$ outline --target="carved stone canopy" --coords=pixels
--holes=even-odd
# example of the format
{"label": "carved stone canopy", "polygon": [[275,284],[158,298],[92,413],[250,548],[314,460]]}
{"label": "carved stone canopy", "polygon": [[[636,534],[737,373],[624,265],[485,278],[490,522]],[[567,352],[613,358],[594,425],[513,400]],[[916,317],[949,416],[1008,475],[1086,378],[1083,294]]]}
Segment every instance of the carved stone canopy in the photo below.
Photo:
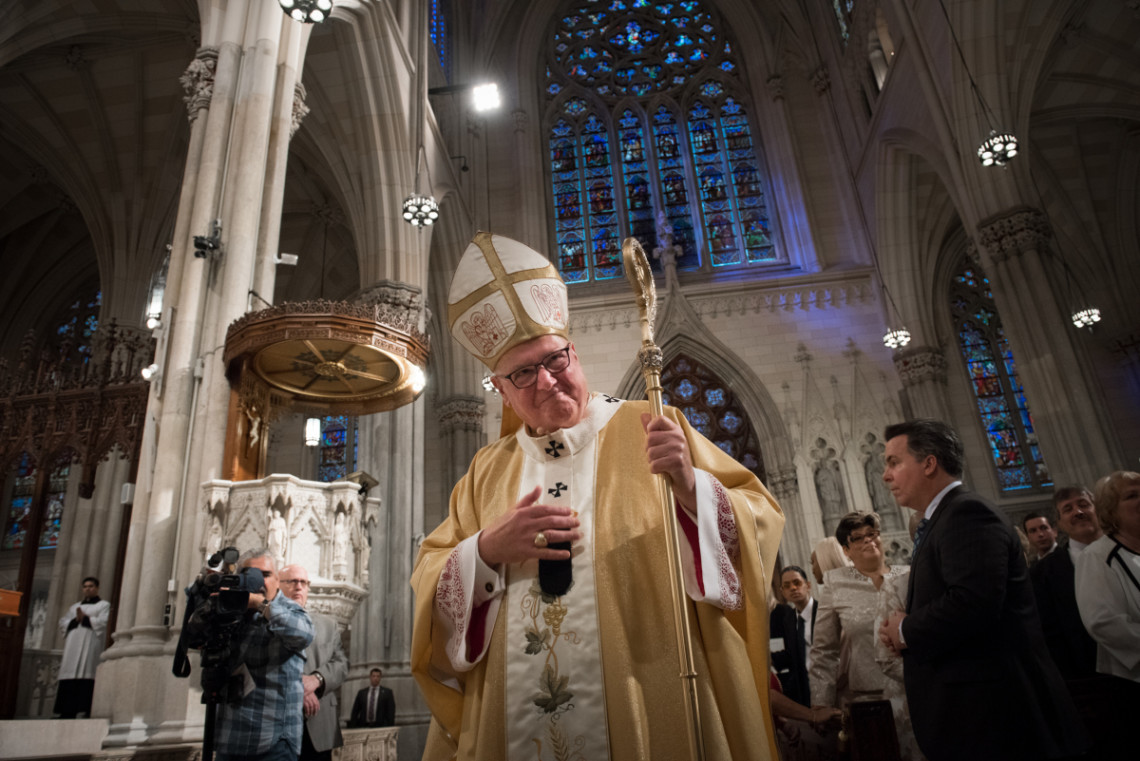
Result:
{"label": "carved stone canopy", "polygon": [[391,410],[414,401],[423,389],[429,339],[417,328],[408,324],[394,325],[382,319],[383,306],[319,300],[284,304],[247,314],[232,323],[227,332],[224,360],[230,385],[238,391],[244,406],[271,420],[283,409],[320,415],[337,414],[362,415]]}

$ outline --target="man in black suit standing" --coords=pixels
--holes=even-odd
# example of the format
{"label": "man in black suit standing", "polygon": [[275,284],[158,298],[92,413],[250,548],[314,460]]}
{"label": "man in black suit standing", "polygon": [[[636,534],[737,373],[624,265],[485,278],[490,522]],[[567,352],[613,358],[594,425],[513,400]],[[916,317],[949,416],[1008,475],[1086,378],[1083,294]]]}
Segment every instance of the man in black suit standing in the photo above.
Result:
{"label": "man in black suit standing", "polygon": [[384,727],[395,726],[395,706],[393,692],[388,688],[380,685],[382,674],[381,668],[373,668],[370,673],[370,686],[360,690],[355,699],[348,727],[352,728],[367,727]]}
{"label": "man in black suit standing", "polygon": [[1068,536],[1067,542],[1038,562],[1030,572],[1043,631],[1050,652],[1063,677],[1068,681],[1087,679],[1096,676],[1096,643],[1088,634],[1081,620],[1075,596],[1075,555],[1103,534],[1096,513],[1092,494],[1084,487],[1070,486],[1056,491],[1053,498],[1060,527]]}
{"label": "man in black suit standing", "polygon": [[916,738],[929,761],[1010,761],[1014,759],[1061,759],[1079,755],[1089,747],[1083,732],[1072,719],[1077,712],[1044,642],[1020,541],[1012,529],[986,500],[962,488],[963,450],[957,434],[943,422],[918,420],[887,427],[884,480],[900,505],[925,513],[916,533],[905,612],[896,611],[884,621],[878,634],[885,644],[903,655],[906,691]]}
{"label": "man in black suit standing", "polygon": [[770,614],[770,641],[772,662],[784,694],[800,704],[810,707],[810,685],[808,679],[811,640],[818,603],[812,598],[810,585],[803,570],[796,566],[786,566],[781,574],[781,590],[788,605],[777,605]]}

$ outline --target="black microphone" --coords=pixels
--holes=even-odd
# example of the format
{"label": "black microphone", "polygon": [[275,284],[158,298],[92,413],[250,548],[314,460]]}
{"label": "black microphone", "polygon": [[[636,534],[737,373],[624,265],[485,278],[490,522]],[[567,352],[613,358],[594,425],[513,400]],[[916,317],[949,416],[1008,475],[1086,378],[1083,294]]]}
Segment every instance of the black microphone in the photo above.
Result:
{"label": "black microphone", "polygon": [[[572,585],[572,560],[568,558],[564,560],[553,560],[539,559],[539,577],[540,587],[544,593],[557,597],[565,594]],[[571,543],[567,541],[548,544],[549,548],[570,551]]]}

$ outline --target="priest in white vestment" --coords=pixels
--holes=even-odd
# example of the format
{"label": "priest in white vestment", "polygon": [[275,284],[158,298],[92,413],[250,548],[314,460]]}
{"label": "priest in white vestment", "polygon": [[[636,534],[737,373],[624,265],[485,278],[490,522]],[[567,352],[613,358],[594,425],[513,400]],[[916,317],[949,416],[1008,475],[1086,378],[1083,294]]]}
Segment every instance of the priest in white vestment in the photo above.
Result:
{"label": "priest in white vestment", "polygon": [[57,691],[54,712],[62,718],[76,718],[79,713],[90,715],[96,669],[104,645],[111,607],[109,602],[99,598],[99,581],[93,577],[86,577],[83,582],[83,600],[72,605],[60,620],[61,632],[65,639],[58,677]]}
{"label": "priest in white vestment", "polygon": [[449,516],[423,543],[413,576],[416,602],[411,666],[434,716],[424,758],[626,761],[688,757],[688,723],[673,614],[664,523],[653,474],[666,473],[673,485],[681,536],[685,601],[695,651],[696,685],[706,760],[776,759],[768,700],[767,593],[784,518],[760,480],[689,426],[677,409],[653,420],[647,404],[590,393],[568,333],[566,289],[553,266],[541,255],[516,241],[480,232],[461,259],[448,298],[452,335],[495,373],[492,380],[503,398],[505,418],[514,412],[522,423],[479,453],[452,494]]}

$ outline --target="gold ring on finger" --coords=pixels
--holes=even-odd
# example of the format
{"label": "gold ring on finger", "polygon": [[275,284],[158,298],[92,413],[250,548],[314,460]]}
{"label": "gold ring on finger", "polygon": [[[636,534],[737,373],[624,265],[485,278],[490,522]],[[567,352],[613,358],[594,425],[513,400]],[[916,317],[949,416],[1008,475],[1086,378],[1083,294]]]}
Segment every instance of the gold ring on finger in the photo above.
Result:
{"label": "gold ring on finger", "polygon": [[536,533],[533,542],[534,546],[538,548],[544,548],[548,546],[548,541],[546,536],[544,532],[540,531]]}

